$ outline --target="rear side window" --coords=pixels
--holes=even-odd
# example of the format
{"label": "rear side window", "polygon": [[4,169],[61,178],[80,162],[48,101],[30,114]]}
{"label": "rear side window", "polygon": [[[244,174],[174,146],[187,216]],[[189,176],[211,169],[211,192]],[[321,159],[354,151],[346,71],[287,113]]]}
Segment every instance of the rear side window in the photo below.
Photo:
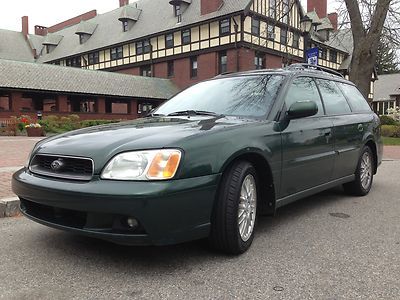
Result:
{"label": "rear side window", "polygon": [[351,110],[348,104],[346,99],[341,91],[334,81],[330,81],[321,79],[316,79],[318,85],[320,90],[327,114],[329,115],[344,114],[351,113]]}
{"label": "rear side window", "polygon": [[316,102],[318,107],[318,111],[317,115],[324,115],[323,105],[316,85],[313,79],[309,77],[299,77],[294,79],[290,86],[289,90],[287,94],[285,102],[287,109],[294,103],[298,101],[306,101],[308,100]]}
{"label": "rear side window", "polygon": [[338,83],[339,87],[340,86],[348,100],[349,101],[353,111],[356,112],[370,112],[371,110],[370,106],[369,105],[365,99],[356,87],[348,84],[342,83]]}

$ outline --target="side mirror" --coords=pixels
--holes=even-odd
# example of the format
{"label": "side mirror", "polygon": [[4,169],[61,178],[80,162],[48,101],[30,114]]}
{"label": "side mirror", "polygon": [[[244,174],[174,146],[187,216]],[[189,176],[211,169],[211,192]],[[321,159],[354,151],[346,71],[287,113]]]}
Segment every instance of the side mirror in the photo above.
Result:
{"label": "side mirror", "polygon": [[315,115],[318,113],[318,108],[317,104],[313,101],[298,101],[292,104],[287,112],[287,116],[291,119],[295,119],[307,117]]}

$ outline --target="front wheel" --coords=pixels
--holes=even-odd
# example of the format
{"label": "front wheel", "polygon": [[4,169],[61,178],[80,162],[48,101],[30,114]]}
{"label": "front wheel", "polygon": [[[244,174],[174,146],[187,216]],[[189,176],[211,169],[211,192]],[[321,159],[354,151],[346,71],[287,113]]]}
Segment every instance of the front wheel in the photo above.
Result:
{"label": "front wheel", "polygon": [[364,146],[360,156],[357,168],[355,174],[355,180],[349,183],[343,185],[345,192],[351,195],[358,196],[363,196],[368,194],[371,188],[373,180],[374,168],[374,159],[373,154],[369,146]]}
{"label": "front wheel", "polygon": [[254,230],[256,222],[257,204],[258,195],[257,186],[258,179],[257,174],[253,166],[248,161],[238,161],[232,165],[230,169],[224,174],[216,205],[215,205],[212,217],[212,226],[209,240],[212,246],[227,253],[234,254],[240,254],[246,251],[250,246],[254,237]]}

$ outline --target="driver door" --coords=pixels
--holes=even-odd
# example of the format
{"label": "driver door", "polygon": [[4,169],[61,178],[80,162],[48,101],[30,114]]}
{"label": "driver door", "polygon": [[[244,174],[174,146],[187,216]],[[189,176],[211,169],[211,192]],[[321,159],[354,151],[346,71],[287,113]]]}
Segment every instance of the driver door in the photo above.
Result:
{"label": "driver door", "polygon": [[309,77],[297,77],[290,84],[285,100],[285,105],[287,110],[294,102],[309,100],[314,101],[318,107],[318,113],[314,116],[290,120],[285,123],[286,128],[281,128],[282,140],[282,178],[279,198],[282,198],[305,190],[326,183],[331,180],[333,171],[335,154],[334,149],[334,141],[332,137],[333,129],[333,123],[331,119],[325,115],[324,109],[318,89],[313,78]]}

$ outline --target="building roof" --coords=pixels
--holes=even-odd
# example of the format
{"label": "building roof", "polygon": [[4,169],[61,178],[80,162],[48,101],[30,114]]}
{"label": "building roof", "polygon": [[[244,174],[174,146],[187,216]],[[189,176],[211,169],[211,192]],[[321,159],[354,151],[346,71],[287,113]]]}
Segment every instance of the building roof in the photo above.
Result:
{"label": "building roof", "polygon": [[111,96],[115,96],[164,100],[172,96],[178,92],[178,88],[168,79],[163,79],[129,75],[109,72],[79,69],[81,68],[64,67],[46,64],[31,63],[7,60],[0,59],[0,88],[31,90],[54,92],[72,93]]}
{"label": "building roof", "polygon": [[376,80],[374,84],[374,96],[373,101],[377,101],[390,100],[392,95],[393,96],[399,96],[400,94],[400,73],[395,73],[397,74],[387,74],[379,75],[379,80]]}
{"label": "building roof", "polygon": [[34,61],[34,56],[32,51],[26,39],[25,41],[24,35],[20,32],[13,31],[0,29],[0,59],[5,59],[32,62]]}
{"label": "building roof", "polygon": [[225,1],[221,8],[217,11],[204,15],[200,15],[200,0],[192,1],[182,15],[182,19],[181,23],[177,24],[177,17],[174,16],[173,7],[167,0],[139,0],[128,5],[141,10],[139,18],[129,31],[123,32],[119,18],[127,8],[121,7],[109,12],[98,15],[90,20],[98,25],[95,32],[85,43],[80,44],[78,38],[75,33],[78,25],[68,27],[56,32],[63,37],[58,46],[51,52],[39,58],[37,62],[47,62],[67,57],[126,42],[154,34],[186,26],[195,23],[245,10],[251,2],[251,0],[233,0]]}

